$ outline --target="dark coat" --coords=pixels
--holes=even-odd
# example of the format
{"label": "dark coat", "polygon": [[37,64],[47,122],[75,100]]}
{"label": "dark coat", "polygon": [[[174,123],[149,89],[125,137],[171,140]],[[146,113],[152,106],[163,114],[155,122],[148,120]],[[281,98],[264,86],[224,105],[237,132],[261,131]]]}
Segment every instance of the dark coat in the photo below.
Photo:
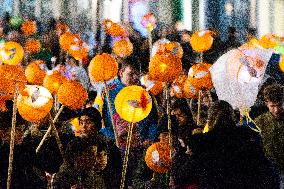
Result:
{"label": "dark coat", "polygon": [[192,156],[187,158],[181,157],[175,157],[173,161],[173,174],[175,182],[181,182],[187,179],[197,178],[199,182],[199,188],[213,189],[220,188],[240,188],[253,189],[251,188],[259,189],[263,188],[267,189],[272,188],[279,188],[279,178],[273,166],[267,159],[264,154],[261,146],[259,146],[255,139],[257,135],[247,128],[236,128],[231,128],[215,129],[204,135],[196,136],[194,140],[191,144],[191,148],[193,152]]}

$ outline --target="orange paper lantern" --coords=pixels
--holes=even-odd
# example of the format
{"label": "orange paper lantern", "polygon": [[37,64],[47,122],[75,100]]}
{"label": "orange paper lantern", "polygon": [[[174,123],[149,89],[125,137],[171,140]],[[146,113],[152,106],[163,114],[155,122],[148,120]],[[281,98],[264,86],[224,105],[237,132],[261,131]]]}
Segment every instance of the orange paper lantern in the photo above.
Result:
{"label": "orange paper lantern", "polygon": [[33,21],[29,20],[25,22],[24,22],[21,27],[21,31],[22,31],[24,35],[29,36],[34,34],[35,32],[36,34],[37,26],[36,28],[36,23]]}
{"label": "orange paper lantern", "polygon": [[28,82],[33,85],[42,85],[43,83],[43,81],[46,75],[46,72],[40,67],[42,66],[46,63],[45,62],[41,60],[35,60],[28,65],[25,70],[25,75],[27,79]]}
{"label": "orange paper lantern", "polygon": [[209,90],[213,88],[213,85],[210,72],[209,70],[211,66],[210,64],[204,63],[198,63],[194,65],[190,68],[190,69],[188,73],[188,77],[190,77],[193,79],[194,87],[195,85],[198,89],[202,89]]}
{"label": "orange paper lantern", "polygon": [[54,71],[53,73],[49,74],[47,74],[44,78],[43,82],[43,86],[49,90],[52,94],[56,94],[59,88],[66,79],[59,71]]}
{"label": "orange paper lantern", "polygon": [[8,111],[8,109],[6,107],[6,101],[12,99],[15,92],[15,85],[14,85],[12,80],[8,79],[1,75],[0,76],[0,89],[1,93],[0,98],[0,111]]}
{"label": "orange paper lantern", "polygon": [[27,95],[20,95],[18,96],[17,105],[19,113],[25,120],[32,122],[38,122],[42,120],[50,111],[53,105],[53,100],[52,96],[49,91],[45,88],[41,86],[33,85],[27,85],[25,90],[26,94]]}
{"label": "orange paper lantern", "polygon": [[120,40],[115,42],[113,46],[113,51],[117,56],[122,57],[126,57],[131,55],[133,51],[133,46],[131,42],[129,42],[131,41],[126,39],[122,39]]}
{"label": "orange paper lantern", "polygon": [[67,80],[69,81],[65,81],[60,87],[57,94],[59,102],[73,110],[76,110],[82,108],[86,101],[88,97],[88,94],[84,87],[78,82],[77,81]]}
{"label": "orange paper lantern", "polygon": [[82,41],[79,35],[77,34],[73,34],[69,32],[67,32],[63,34],[60,37],[59,42],[60,46],[63,50],[68,51],[72,45],[77,45],[79,46]]}
{"label": "orange paper lantern", "polygon": [[118,69],[118,64],[114,58],[109,54],[104,53],[100,55],[96,55],[91,61],[88,68],[89,70],[89,72],[90,78],[97,82],[102,82],[107,81],[113,78],[117,75]]}
{"label": "orange paper lantern", "polygon": [[196,32],[191,36],[190,43],[193,49],[194,50],[199,53],[204,52],[210,49],[213,43],[213,41],[212,32],[208,30],[204,30],[206,31],[202,31]]}
{"label": "orange paper lantern", "polygon": [[164,82],[171,81],[178,77],[182,70],[182,66],[180,58],[177,57],[170,53],[165,53],[161,54],[157,54],[153,57],[151,59],[149,65],[149,76],[155,81],[159,81]]}
{"label": "orange paper lantern", "polygon": [[167,173],[170,169],[171,165],[170,152],[170,148],[169,144],[165,143],[157,142],[153,144],[147,149],[145,157],[145,161],[148,167],[155,172],[160,173]]}
{"label": "orange paper lantern", "polygon": [[21,45],[18,43],[10,41],[10,42],[3,43],[5,44],[0,48],[0,59],[3,63],[11,65],[18,65],[22,60],[24,56],[24,51]]}
{"label": "orange paper lantern", "polygon": [[199,92],[200,91],[199,87],[196,86],[196,82],[195,82],[194,78],[190,77],[188,77],[184,84],[183,89],[184,93],[184,97],[187,98],[192,98],[194,99],[198,98]]}
{"label": "orange paper lantern", "polygon": [[267,34],[263,36],[262,36],[259,41],[259,43],[263,48],[267,48],[267,49],[271,48],[275,48],[276,47],[278,43],[277,40],[277,36],[273,34]]}
{"label": "orange paper lantern", "polygon": [[122,36],[126,36],[127,34],[126,30],[119,24],[117,23],[115,23],[108,19],[106,19],[105,21],[104,19],[103,25],[105,29],[105,32],[110,35],[113,36],[117,36],[115,37]]}
{"label": "orange paper lantern", "polygon": [[177,42],[171,42],[163,44],[165,45],[165,50],[168,52],[170,52],[179,58],[182,58],[183,54],[183,49],[179,43]]}
{"label": "orange paper lantern", "polygon": [[78,44],[75,44],[70,46],[68,50],[68,51],[72,57],[73,56],[76,60],[81,60],[87,57],[88,55],[89,49],[87,45],[87,44],[82,41]]}
{"label": "orange paper lantern", "polygon": [[172,83],[171,88],[171,95],[177,97],[177,98],[181,98],[185,97],[184,86],[186,79],[187,81],[187,76],[183,74],[182,74]]}
{"label": "orange paper lantern", "polygon": [[25,44],[24,49],[25,47],[26,52],[31,53],[36,53],[40,52],[41,46],[40,41],[38,40],[33,39],[29,39]]}
{"label": "orange paper lantern", "polygon": [[164,83],[163,82],[155,81],[151,80],[151,79],[148,74],[144,76],[141,79],[141,84],[146,87],[146,90],[151,92],[152,94],[156,95],[160,94],[163,90],[164,86]]}
{"label": "orange paper lantern", "polygon": [[129,86],[122,89],[117,95],[114,102],[116,111],[122,119],[123,119],[129,122],[134,123],[138,122],[146,118],[149,114],[152,108],[152,101],[150,95],[140,86],[132,85],[134,86]]}

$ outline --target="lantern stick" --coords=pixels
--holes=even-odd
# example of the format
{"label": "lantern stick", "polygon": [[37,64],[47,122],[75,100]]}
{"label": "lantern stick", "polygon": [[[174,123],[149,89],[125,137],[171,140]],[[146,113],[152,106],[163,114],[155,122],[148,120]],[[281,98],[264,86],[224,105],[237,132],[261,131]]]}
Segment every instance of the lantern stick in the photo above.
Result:
{"label": "lantern stick", "polygon": [[119,146],[118,143],[119,145],[118,140],[118,133],[114,120],[113,116],[113,112],[112,107],[110,102],[109,91],[106,81],[104,81],[105,87],[105,91],[107,99],[107,103],[111,119],[111,122],[113,126],[114,133],[116,145],[117,147]]}
{"label": "lantern stick", "polygon": [[[36,153],[38,153],[43,144],[47,138],[51,133],[53,129],[53,127],[54,126],[50,125],[47,131],[42,139],[39,144],[37,148],[36,149]],[[62,105],[61,108],[60,108],[52,122],[53,124],[56,123],[57,120],[62,111],[63,111],[64,105]]]}
{"label": "lantern stick", "polygon": [[171,124],[170,109],[170,99],[169,95],[170,89],[170,84],[167,84],[166,87],[166,110],[168,122],[169,138],[170,152],[170,158],[172,158],[173,147],[172,142],[173,142],[172,139],[172,131]]}
{"label": "lantern stick", "polygon": [[12,170],[13,166],[14,150],[15,143],[16,127],[16,122],[17,104],[17,100],[19,91],[18,87],[18,82],[16,82],[16,88],[14,96],[13,105],[12,122],[11,134],[10,143],[9,161],[8,171],[7,184],[7,189],[10,189],[11,187]]}
{"label": "lantern stick", "polygon": [[200,55],[200,62],[203,62],[203,52],[201,52]]}
{"label": "lantern stick", "polygon": [[199,127],[200,123],[200,116],[201,102],[201,91],[200,89],[198,96],[198,104],[197,117],[197,124]]}
{"label": "lantern stick", "polygon": [[127,170],[128,164],[128,160],[131,144],[132,135],[133,131],[134,123],[132,122],[129,129],[127,138],[125,154],[123,162],[123,166],[122,175],[120,187],[120,189],[124,189],[125,181]]}

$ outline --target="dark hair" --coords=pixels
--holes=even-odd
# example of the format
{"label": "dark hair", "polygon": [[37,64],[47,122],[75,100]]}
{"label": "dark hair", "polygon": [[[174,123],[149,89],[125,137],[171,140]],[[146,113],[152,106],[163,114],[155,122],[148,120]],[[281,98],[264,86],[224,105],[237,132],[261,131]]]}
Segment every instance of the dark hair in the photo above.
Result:
{"label": "dark hair", "polygon": [[91,119],[95,126],[93,129],[97,129],[95,130],[98,131],[101,129],[102,125],[102,118],[100,113],[97,109],[93,107],[88,107],[90,108],[86,108],[80,111],[82,112],[79,112],[79,119],[82,116],[87,116]]}
{"label": "dark hair", "polygon": [[194,123],[193,117],[189,106],[186,100],[184,99],[177,99],[172,105],[171,109],[173,110],[180,109],[182,113],[184,113],[186,116],[189,124],[190,123]]}
{"label": "dark hair", "polygon": [[[157,132],[157,136],[158,136],[162,133],[165,132],[169,132],[168,127],[168,117],[167,115],[163,115],[161,119],[158,124]],[[176,135],[177,134],[177,130],[178,122],[176,118],[176,117],[171,115],[170,117],[171,123],[171,130],[173,135]]]}
{"label": "dark hair", "polygon": [[269,101],[275,103],[280,103],[284,101],[284,87],[282,85],[278,84],[271,84],[273,85],[268,85],[264,90],[264,99],[267,103]]}
{"label": "dark hair", "polygon": [[212,104],[208,111],[208,124],[210,128],[216,129],[220,129],[225,128],[232,127],[236,126],[234,111],[231,105],[227,102],[222,100],[218,100]]}

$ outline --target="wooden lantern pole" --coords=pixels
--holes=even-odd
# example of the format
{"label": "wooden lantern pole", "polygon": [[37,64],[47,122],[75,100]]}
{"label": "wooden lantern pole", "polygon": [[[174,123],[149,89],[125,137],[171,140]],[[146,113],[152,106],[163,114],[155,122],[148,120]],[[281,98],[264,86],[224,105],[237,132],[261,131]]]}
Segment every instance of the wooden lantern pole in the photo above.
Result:
{"label": "wooden lantern pole", "polygon": [[128,160],[131,144],[132,135],[133,133],[134,123],[132,122],[129,129],[127,138],[126,147],[123,163],[123,167],[121,180],[120,189],[124,189],[125,181],[127,170],[128,164]]}
{"label": "wooden lantern pole", "polygon": [[170,84],[167,84],[166,87],[166,109],[168,124],[167,126],[169,131],[169,137],[170,153],[170,158],[172,158],[173,146],[172,130],[171,124],[171,120],[170,99],[169,92],[170,94]]}
{"label": "wooden lantern pole", "polygon": [[[38,153],[41,148],[43,144],[47,138],[51,133],[53,130],[56,134],[55,135],[56,139],[59,146],[59,148],[62,154],[63,150],[64,149],[60,149],[60,148],[63,148],[59,138],[58,134],[57,130],[54,125],[58,119],[63,110],[64,106],[63,104],[57,113],[55,117],[51,123],[49,124],[51,124],[48,129],[44,136],[40,142],[37,148],[36,149],[36,153]],[[52,119],[51,117],[50,115],[50,119]],[[63,158],[63,153],[62,156]]]}
{"label": "wooden lantern pole", "polygon": [[107,104],[109,111],[111,119],[111,122],[113,127],[115,139],[116,146],[119,147],[118,137],[118,133],[116,125],[114,121],[113,112],[111,104],[109,95],[109,91],[106,81],[104,81],[105,87],[105,91],[107,99]]}
{"label": "wooden lantern pole", "polygon": [[198,97],[198,103],[197,118],[197,126],[201,125],[200,124],[200,118],[201,104],[201,90],[199,90]]}
{"label": "wooden lantern pole", "polygon": [[13,105],[12,123],[11,133],[10,144],[9,161],[8,171],[7,184],[7,189],[10,189],[11,187],[12,172],[13,168],[14,148],[15,144],[16,126],[16,121],[17,105],[17,101],[19,90],[19,84],[20,83],[16,82],[16,88],[14,96]]}

